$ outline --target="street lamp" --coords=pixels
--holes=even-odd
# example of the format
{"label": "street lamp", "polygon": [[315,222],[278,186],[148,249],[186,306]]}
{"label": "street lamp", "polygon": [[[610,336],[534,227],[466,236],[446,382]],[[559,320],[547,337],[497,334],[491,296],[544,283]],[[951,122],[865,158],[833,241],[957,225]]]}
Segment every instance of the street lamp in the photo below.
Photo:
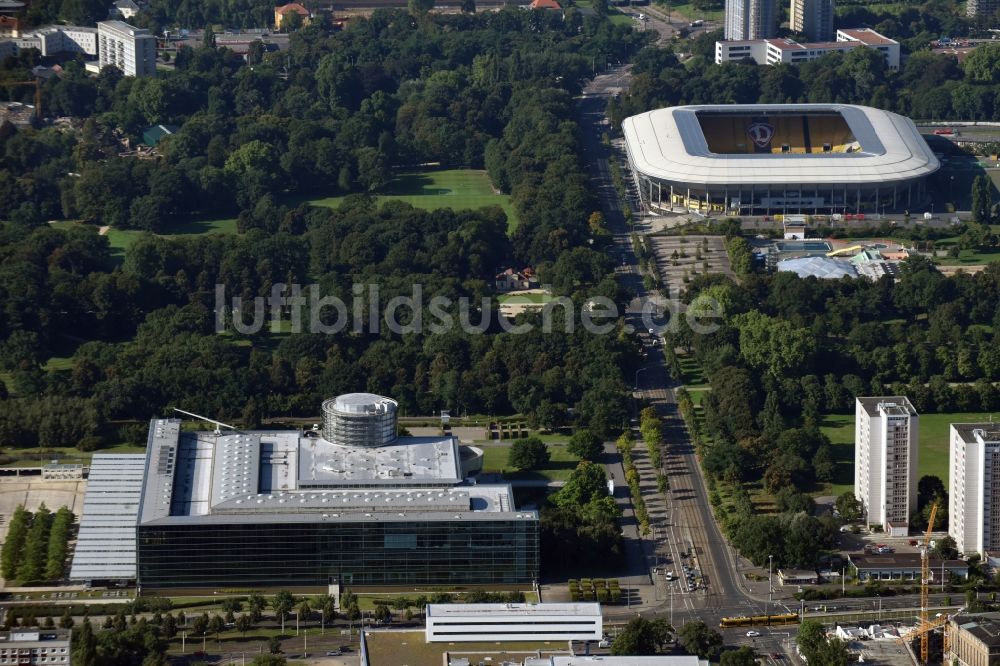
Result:
{"label": "street lamp", "polygon": [[637,370],[635,374],[634,383],[634,390],[637,391],[639,390],[638,383],[638,378],[640,373],[658,366],[654,365],[648,365]]}
{"label": "street lamp", "polygon": [[768,555],[769,563],[768,584],[769,588],[768,601],[768,606],[765,614],[769,613],[771,602],[772,604],[772,598],[773,588],[772,581],[773,559],[773,555]]}

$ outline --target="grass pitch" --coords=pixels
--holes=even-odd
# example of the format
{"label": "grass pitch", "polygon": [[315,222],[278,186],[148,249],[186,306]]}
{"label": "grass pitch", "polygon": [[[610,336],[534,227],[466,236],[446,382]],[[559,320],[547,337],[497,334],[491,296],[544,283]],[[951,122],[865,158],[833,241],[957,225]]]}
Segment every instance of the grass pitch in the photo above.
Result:
{"label": "grass pitch", "polygon": [[[509,196],[495,192],[485,171],[468,169],[450,169],[452,170],[403,172],[393,179],[385,189],[376,196],[379,203],[392,200],[403,201],[423,210],[450,209],[454,210],[475,209],[498,204],[507,215],[509,234],[516,228],[518,221]],[[338,208],[345,197],[328,197],[304,200],[315,206]]]}

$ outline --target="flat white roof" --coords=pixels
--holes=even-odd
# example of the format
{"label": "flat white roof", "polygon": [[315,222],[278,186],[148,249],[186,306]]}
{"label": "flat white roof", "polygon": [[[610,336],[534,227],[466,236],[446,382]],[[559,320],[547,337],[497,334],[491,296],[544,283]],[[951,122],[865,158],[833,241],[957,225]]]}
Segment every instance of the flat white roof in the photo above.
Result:
{"label": "flat white roof", "polygon": [[709,661],[696,656],[682,655],[634,656],[582,656],[554,655],[549,657],[537,658],[530,658],[524,661],[525,666],[709,666]]}
{"label": "flat white roof", "polygon": [[[940,164],[910,119],[893,113],[865,106],[837,104],[753,104],[749,105],[699,105],[663,108],[626,118],[622,126],[628,152],[633,168],[651,178],[698,188],[746,185],[872,185],[878,183],[904,182],[928,176],[940,169]],[[700,111],[766,115],[776,113],[817,112],[840,113],[862,147],[860,151],[851,153],[777,154],[718,154],[711,152],[696,114]]]}
{"label": "flat white roof", "polygon": [[522,617],[527,618],[536,616],[543,617],[563,616],[572,617],[601,617],[600,603],[540,603],[536,604],[520,603],[475,603],[471,604],[428,604],[426,608],[426,618],[459,617],[463,618],[478,617],[494,617],[501,618]]}

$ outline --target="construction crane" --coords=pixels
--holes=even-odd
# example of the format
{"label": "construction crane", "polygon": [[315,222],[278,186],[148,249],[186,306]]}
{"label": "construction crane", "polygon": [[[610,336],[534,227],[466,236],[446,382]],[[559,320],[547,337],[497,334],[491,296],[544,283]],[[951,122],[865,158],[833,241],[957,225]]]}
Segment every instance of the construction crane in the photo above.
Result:
{"label": "construction crane", "polygon": [[[929,623],[929,614],[928,603],[930,580],[930,571],[929,556],[931,535],[935,522],[939,504],[935,502],[932,506],[927,527],[921,549],[921,580],[920,595],[921,603],[920,614],[921,628],[926,628]],[[920,651],[921,661],[926,664],[929,658],[929,640],[930,630],[925,630],[920,635]]]}
{"label": "construction crane", "polygon": [[907,642],[918,636],[920,637],[920,659],[922,663],[927,664],[929,659],[929,639],[931,632],[939,628],[943,628],[944,637],[943,648],[943,654],[948,652],[949,640],[948,623],[950,618],[945,614],[930,620],[928,602],[930,581],[930,572],[929,557],[931,534],[935,523],[938,506],[936,502],[932,507],[923,541],[921,545],[921,554],[920,621],[915,629],[898,640]]}
{"label": "construction crane", "polygon": [[26,86],[35,86],[35,93],[34,97],[35,105],[34,113],[36,120],[42,120],[41,90],[40,79],[36,78],[31,81],[17,81],[0,83],[3,87]]}

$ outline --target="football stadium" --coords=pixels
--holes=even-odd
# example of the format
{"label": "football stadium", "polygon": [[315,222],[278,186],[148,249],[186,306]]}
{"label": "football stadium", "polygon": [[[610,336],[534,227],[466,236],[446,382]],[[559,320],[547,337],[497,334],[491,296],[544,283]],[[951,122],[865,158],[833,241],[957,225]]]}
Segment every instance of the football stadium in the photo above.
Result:
{"label": "football stadium", "polygon": [[833,104],[759,104],[755,105],[700,105],[663,108],[624,119],[623,126],[626,150],[643,202],[655,211],[684,210],[708,214],[838,213],[885,212],[922,205],[927,199],[926,179],[941,166],[911,120],[896,114],[864,106]]}

